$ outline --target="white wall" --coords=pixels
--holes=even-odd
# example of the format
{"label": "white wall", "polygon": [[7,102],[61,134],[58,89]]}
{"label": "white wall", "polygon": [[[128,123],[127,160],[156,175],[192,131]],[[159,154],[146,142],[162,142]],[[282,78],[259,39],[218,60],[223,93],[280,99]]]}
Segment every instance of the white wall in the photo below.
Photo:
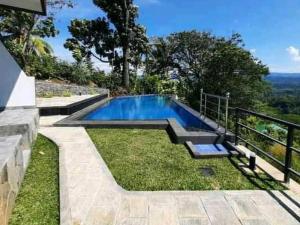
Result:
{"label": "white wall", "polygon": [[33,77],[28,77],[22,70],[0,41],[0,108],[5,107],[27,107],[36,105],[35,98],[35,81]]}

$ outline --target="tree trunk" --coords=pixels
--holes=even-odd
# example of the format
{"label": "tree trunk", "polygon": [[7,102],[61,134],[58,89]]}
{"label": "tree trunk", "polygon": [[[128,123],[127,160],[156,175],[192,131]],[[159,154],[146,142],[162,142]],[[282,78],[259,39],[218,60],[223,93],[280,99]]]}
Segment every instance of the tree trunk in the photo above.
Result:
{"label": "tree trunk", "polygon": [[127,3],[127,0],[124,0],[124,10],[125,28],[124,26],[126,35],[124,42],[123,40],[123,84],[126,89],[129,90],[130,83],[129,78],[129,61],[130,53],[129,44],[130,40],[129,25],[129,11]]}
{"label": "tree trunk", "polygon": [[129,90],[130,83],[129,78],[129,53],[130,55],[129,47],[124,46],[123,49],[123,72],[122,70],[123,74],[122,73],[123,77],[123,84],[126,89]]}

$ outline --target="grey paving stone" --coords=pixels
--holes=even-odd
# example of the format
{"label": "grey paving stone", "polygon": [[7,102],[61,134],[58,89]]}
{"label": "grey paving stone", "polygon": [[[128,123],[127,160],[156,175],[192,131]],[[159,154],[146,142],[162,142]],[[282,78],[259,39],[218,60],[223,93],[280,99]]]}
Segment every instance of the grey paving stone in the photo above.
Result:
{"label": "grey paving stone", "polygon": [[202,217],[206,218],[207,216],[201,201],[199,197],[195,196],[186,196],[182,195],[184,196],[177,196],[175,197],[177,202],[178,211],[178,215],[180,218],[197,217]]}
{"label": "grey paving stone", "polygon": [[227,196],[226,198],[230,206],[231,206],[235,213],[239,218],[240,219],[251,219],[260,218],[262,215],[258,209],[257,208],[254,202],[242,196],[236,197],[231,197]]}
{"label": "grey paving stone", "polygon": [[144,196],[125,196],[127,195],[123,196],[121,201],[120,208],[119,212],[118,219],[131,218],[148,218],[148,205],[147,198]]}
{"label": "grey paving stone", "polygon": [[211,224],[208,218],[186,218],[178,220],[180,221],[180,225],[211,225]]}
{"label": "grey paving stone", "polygon": [[120,221],[117,221],[116,225],[147,225],[147,219],[143,218],[126,218],[128,219],[124,219]]}
{"label": "grey paving stone", "polygon": [[172,205],[150,205],[149,208],[149,225],[179,225],[179,221],[177,216],[177,212],[175,211],[174,210],[174,205],[172,208]]}
{"label": "grey paving stone", "polygon": [[216,197],[218,198],[209,197],[207,198],[203,197],[202,199],[204,207],[207,213],[209,218],[212,225],[241,225],[241,224],[239,220],[236,216],[229,204],[228,204],[224,198],[222,198]]}
{"label": "grey paving stone", "polygon": [[245,225],[269,225],[269,224],[266,220],[262,219],[245,219],[247,220],[242,220],[242,224]]}

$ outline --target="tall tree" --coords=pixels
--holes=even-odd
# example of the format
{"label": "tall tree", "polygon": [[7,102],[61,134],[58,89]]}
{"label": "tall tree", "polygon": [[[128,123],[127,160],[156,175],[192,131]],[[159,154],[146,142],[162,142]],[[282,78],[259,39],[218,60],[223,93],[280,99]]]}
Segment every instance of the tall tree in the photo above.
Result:
{"label": "tall tree", "polygon": [[[248,108],[255,105],[255,101],[261,97],[268,88],[264,78],[269,72],[267,67],[259,60],[253,56],[250,52],[244,49],[244,44],[239,34],[233,34],[230,38],[217,37],[208,32],[188,31],[184,32],[174,33],[165,38],[163,48],[168,50],[161,52],[166,52],[166,57],[162,57],[163,54],[157,52],[157,45],[154,49],[154,65],[164,65],[160,68],[177,71],[178,75],[180,94],[188,100],[192,105],[196,107],[199,100],[200,89],[204,88],[206,92],[223,95],[227,92],[231,93],[231,104]],[[157,70],[158,66],[154,66],[152,73]]]}
{"label": "tall tree", "polygon": [[[138,16],[138,8],[133,4],[133,0],[93,0],[94,4],[107,14],[107,18],[99,18],[90,21],[86,20],[73,20],[69,29],[73,37],[66,41],[65,47],[72,51],[75,59],[79,60],[84,57],[94,57],[103,62],[107,61],[114,66],[114,69],[122,68],[123,86],[128,90],[130,85],[129,76],[130,64],[134,65],[139,61],[134,58],[146,49],[148,40],[145,34],[145,29],[135,22]],[[119,49],[121,49],[122,53],[121,55]]]}
{"label": "tall tree", "polygon": [[170,46],[168,42],[165,38],[159,37],[157,38],[152,39],[150,44],[150,48],[147,55],[146,64],[146,71],[148,74],[159,75],[163,77],[161,78],[167,78],[169,74],[169,73],[172,69],[171,64],[172,66],[171,57],[171,51]]}
{"label": "tall tree", "polygon": [[[48,16],[41,16],[33,13],[29,13],[11,10],[0,9],[0,37],[8,46],[17,45],[22,50],[16,53],[13,48],[8,50],[13,51],[14,55],[21,58],[22,65],[25,65],[27,60],[28,55],[35,51],[40,47],[42,42],[36,38],[54,37],[58,34],[58,30],[55,28],[54,21],[55,12],[65,6],[72,7],[72,0],[50,0],[46,2],[48,3],[49,11]],[[46,43],[43,42],[45,49],[43,50],[49,49]],[[35,44],[39,44],[39,46],[35,46]],[[11,42],[13,43],[6,43]]]}

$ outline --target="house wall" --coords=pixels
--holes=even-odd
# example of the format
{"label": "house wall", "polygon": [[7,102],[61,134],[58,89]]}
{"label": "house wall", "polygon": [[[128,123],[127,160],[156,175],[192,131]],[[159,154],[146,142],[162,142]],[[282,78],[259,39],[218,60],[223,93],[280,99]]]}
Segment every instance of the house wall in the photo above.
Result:
{"label": "house wall", "polygon": [[0,41],[0,109],[3,108],[26,107],[31,107],[36,105],[35,98],[35,82],[33,77],[29,77],[24,73],[20,67],[9,53]]}

